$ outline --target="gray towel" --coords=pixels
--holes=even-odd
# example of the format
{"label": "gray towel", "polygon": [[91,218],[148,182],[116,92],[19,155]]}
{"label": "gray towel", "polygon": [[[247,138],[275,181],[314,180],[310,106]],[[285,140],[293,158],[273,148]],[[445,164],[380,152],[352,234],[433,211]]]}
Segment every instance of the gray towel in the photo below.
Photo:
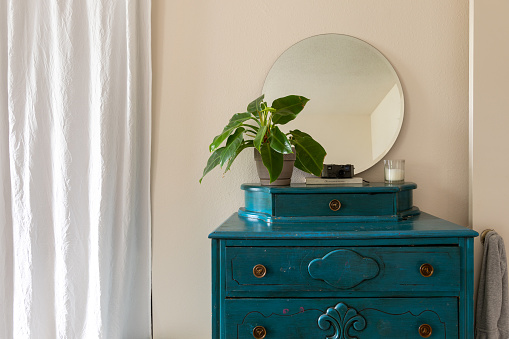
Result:
{"label": "gray towel", "polygon": [[484,245],[484,251],[478,289],[476,313],[476,339],[509,339],[509,301],[508,297],[509,290],[507,268],[507,261],[503,238],[493,231],[489,231],[485,238]]}

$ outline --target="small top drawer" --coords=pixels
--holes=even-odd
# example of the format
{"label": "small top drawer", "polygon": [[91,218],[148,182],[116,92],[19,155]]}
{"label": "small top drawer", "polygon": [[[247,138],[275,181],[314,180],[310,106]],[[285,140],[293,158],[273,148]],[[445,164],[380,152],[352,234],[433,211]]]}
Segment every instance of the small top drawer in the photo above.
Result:
{"label": "small top drawer", "polygon": [[413,183],[406,183],[399,185],[390,185],[382,183],[318,187],[313,185],[294,184],[290,186],[278,186],[270,187],[251,184],[245,184],[241,186],[245,193],[245,207],[239,209],[239,215],[243,217],[255,218],[270,222],[282,221],[287,222],[295,222],[318,221],[323,222],[392,221],[401,219],[407,216],[419,214],[419,209],[413,205],[413,191],[417,186]]}
{"label": "small top drawer", "polygon": [[242,292],[258,292],[262,293],[285,292],[326,292],[337,291],[360,292],[385,292],[389,295],[393,292],[456,292],[460,290],[460,249],[455,246],[445,246],[441,247],[340,247],[336,248],[326,247],[226,247],[226,287],[228,296],[243,296]]}
{"label": "small top drawer", "polygon": [[396,214],[395,209],[394,198],[392,194],[388,193],[356,194],[354,193],[332,193],[328,194],[301,194],[279,195],[274,198],[274,206],[275,214],[282,217],[317,216],[323,216],[327,217],[332,216],[387,216]]}

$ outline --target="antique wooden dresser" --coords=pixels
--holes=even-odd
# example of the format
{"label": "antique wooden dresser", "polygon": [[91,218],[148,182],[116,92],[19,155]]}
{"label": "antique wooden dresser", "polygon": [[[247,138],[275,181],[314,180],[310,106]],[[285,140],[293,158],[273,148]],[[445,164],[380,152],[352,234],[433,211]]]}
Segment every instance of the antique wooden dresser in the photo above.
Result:
{"label": "antique wooden dresser", "polygon": [[258,185],[243,185],[246,205],[228,219],[209,236],[212,240],[212,329],[214,339],[255,338],[277,339],[420,338],[473,338],[473,240],[477,232],[419,211],[413,204],[412,194],[416,184],[389,185],[377,184],[341,186],[317,186],[295,185],[284,187],[266,187]]}

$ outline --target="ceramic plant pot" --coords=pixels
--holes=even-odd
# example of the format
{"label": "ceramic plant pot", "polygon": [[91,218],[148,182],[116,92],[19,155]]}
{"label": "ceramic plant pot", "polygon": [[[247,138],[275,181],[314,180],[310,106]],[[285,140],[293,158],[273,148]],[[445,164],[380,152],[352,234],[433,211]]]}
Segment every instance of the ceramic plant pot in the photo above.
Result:
{"label": "ceramic plant pot", "polygon": [[267,169],[263,164],[261,156],[257,149],[254,149],[254,157],[257,169],[258,175],[259,176],[261,185],[270,186],[285,186],[290,185],[293,171],[294,163],[296,159],[295,149],[292,147],[293,154],[285,154],[283,157],[283,168],[281,173],[279,177],[274,182],[270,183],[270,178],[269,173]]}

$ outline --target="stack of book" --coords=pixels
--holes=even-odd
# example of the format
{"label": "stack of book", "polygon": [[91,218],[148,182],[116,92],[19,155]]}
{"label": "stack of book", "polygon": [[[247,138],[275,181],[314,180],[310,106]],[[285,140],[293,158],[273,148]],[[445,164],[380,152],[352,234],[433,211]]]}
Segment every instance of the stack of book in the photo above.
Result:
{"label": "stack of book", "polygon": [[305,180],[306,180],[306,184],[311,185],[328,185],[349,184],[362,184],[364,180],[360,177],[346,178],[332,178],[310,177],[306,177]]}

